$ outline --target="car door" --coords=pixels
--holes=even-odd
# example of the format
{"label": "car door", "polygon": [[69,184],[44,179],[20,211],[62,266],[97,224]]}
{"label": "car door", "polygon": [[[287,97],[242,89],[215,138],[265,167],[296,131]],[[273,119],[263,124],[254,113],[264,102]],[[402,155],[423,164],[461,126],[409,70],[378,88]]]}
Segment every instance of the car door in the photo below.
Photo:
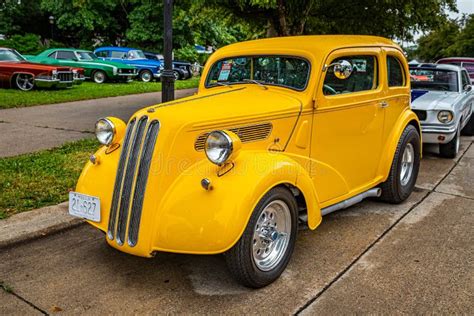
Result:
{"label": "car door", "polygon": [[384,62],[384,69],[383,76],[385,77],[384,84],[385,97],[383,102],[385,102],[385,120],[383,136],[383,143],[385,144],[393,130],[393,127],[403,111],[410,106],[410,94],[409,81],[410,83],[409,70],[407,64],[404,60],[405,58],[401,51],[391,48],[383,48]]}
{"label": "car door", "polygon": [[324,71],[316,92],[316,108],[314,112],[311,151],[311,158],[326,166],[320,172],[316,170],[312,171],[320,202],[330,201],[348,193],[354,194],[373,186],[376,180],[376,173],[381,154],[384,119],[384,95],[381,69],[382,56],[380,48],[353,48],[336,50],[327,57],[325,64],[330,65],[345,60],[351,63],[354,69],[351,75],[346,79],[338,79],[334,74],[334,67],[330,66]]}
{"label": "car door", "polygon": [[469,116],[470,118],[471,113],[474,109],[474,94],[472,90],[472,87],[469,76],[466,70],[462,70],[460,73],[461,77],[461,83],[460,90],[463,96],[460,106],[461,106],[462,118],[463,116],[462,128],[467,123]]}

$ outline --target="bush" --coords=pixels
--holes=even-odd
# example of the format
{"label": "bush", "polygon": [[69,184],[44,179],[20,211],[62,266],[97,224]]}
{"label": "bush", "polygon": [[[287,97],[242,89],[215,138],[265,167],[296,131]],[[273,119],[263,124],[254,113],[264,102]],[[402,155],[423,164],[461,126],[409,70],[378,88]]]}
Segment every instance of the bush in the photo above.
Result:
{"label": "bush", "polygon": [[42,44],[39,36],[34,34],[27,34],[25,35],[14,35],[9,38],[5,40],[0,40],[0,46],[12,48],[23,54],[30,54],[34,55],[40,53],[44,48]]}
{"label": "bush", "polygon": [[198,54],[193,46],[188,45],[182,48],[178,49],[174,51],[174,59],[177,60],[193,63],[199,60],[199,54]]}

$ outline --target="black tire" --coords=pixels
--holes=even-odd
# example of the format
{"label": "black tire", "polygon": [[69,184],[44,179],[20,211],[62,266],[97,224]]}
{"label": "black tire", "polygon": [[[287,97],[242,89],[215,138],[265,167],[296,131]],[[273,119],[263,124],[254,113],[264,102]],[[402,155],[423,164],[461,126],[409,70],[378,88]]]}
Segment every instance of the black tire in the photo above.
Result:
{"label": "black tire", "polygon": [[[402,202],[408,198],[412,192],[416,182],[420,164],[420,136],[416,128],[409,124],[405,129],[400,138],[392,163],[388,179],[379,187],[383,190],[382,191],[380,199],[388,203],[397,204]],[[410,151],[409,146],[413,151],[413,167],[411,173],[402,179],[403,156],[404,156],[406,150]]]}
{"label": "black tire", "polygon": [[107,76],[105,72],[101,70],[95,70],[94,72],[93,70],[92,77],[91,75],[93,81],[98,84],[101,84],[107,81]]}
{"label": "black tire", "polygon": [[456,157],[459,151],[460,145],[460,132],[459,127],[456,131],[454,138],[449,142],[445,144],[440,144],[439,147],[440,156],[444,158],[449,158],[451,159]]}
{"label": "black tire", "polygon": [[26,74],[21,74],[21,73],[14,76],[13,81],[13,86],[17,89],[18,89],[22,91],[29,91],[33,89],[34,87],[34,78],[32,75]]}
{"label": "black tire", "polygon": [[140,71],[139,75],[139,79],[143,82],[151,82],[153,78],[153,73],[149,70],[145,70],[147,69]]}
{"label": "black tire", "polygon": [[174,76],[176,81],[179,80],[183,79],[182,78],[181,74],[177,71],[175,70],[174,69],[173,74]]}
{"label": "black tire", "polygon": [[[260,288],[270,284],[276,280],[284,270],[289,262],[294,249],[297,231],[297,204],[294,197],[290,191],[283,187],[276,187],[271,190],[259,201],[252,214],[245,230],[239,241],[226,254],[226,262],[231,273],[236,280],[247,287],[256,288]],[[259,234],[263,234],[262,228],[272,227],[270,221],[278,216],[268,217],[268,222],[260,222],[263,217],[265,220],[264,214],[272,213],[271,209],[265,208],[271,204],[275,206],[275,202],[278,205],[286,204],[287,210],[283,207],[279,210],[289,216],[284,218],[288,221],[291,217],[291,224],[282,226],[287,230],[291,228],[291,231],[283,237],[289,239],[278,239],[281,237],[273,237],[276,231],[276,236],[282,236],[278,230],[274,230],[273,233],[266,236],[271,236],[271,245],[265,243],[263,238],[253,239],[257,229]],[[268,259],[275,248],[278,254],[271,266],[265,271],[259,268],[254,257],[254,250],[262,246],[267,248],[261,252],[264,256],[268,251]],[[278,251],[278,242],[286,243],[286,248],[282,247],[283,251]],[[262,224],[260,228],[256,225]],[[272,250],[269,251],[270,246]]]}
{"label": "black tire", "polygon": [[474,111],[473,111],[469,120],[461,132],[463,134],[461,135],[472,136],[474,135]]}

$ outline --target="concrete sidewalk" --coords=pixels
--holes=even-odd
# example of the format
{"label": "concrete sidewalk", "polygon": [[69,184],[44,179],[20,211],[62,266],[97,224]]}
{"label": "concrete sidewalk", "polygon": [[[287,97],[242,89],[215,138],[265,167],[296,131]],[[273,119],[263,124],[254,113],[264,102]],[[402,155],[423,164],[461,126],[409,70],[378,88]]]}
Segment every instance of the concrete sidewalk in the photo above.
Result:
{"label": "concrete sidewalk", "polygon": [[[106,116],[115,116],[127,121],[133,113],[142,108],[161,102],[161,92],[150,93],[107,98],[38,106],[0,110],[0,157],[13,156],[59,146],[67,142],[89,137],[93,137],[94,125],[97,119]],[[192,95],[197,89],[187,89],[185,90],[177,90],[175,94],[176,98],[180,98]]]}
{"label": "concrete sidewalk", "polygon": [[461,156],[457,161],[428,156],[423,159],[417,188],[405,203],[393,205],[367,200],[346,210],[327,215],[316,231],[304,230],[299,232],[294,254],[288,267],[279,280],[267,287],[259,290],[251,290],[240,286],[229,276],[223,256],[199,256],[159,253],[152,259],[139,258],[117,251],[106,244],[104,234],[86,225],[0,251],[0,281],[15,294],[0,295],[0,314],[28,312],[32,306],[37,313],[52,313],[60,310],[68,314],[178,314],[290,314],[303,312],[307,314],[404,313],[414,314],[443,313],[470,314],[474,308],[473,268],[474,236],[472,229],[474,222],[474,198],[472,189],[474,150],[471,138],[463,138]]}

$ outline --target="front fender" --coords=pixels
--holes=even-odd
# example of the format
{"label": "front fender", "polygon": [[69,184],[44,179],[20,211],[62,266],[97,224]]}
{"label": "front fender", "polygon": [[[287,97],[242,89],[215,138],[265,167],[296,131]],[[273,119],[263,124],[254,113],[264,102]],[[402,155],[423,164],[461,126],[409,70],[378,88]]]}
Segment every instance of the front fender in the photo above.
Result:
{"label": "front fender", "polygon": [[393,127],[391,132],[389,136],[384,149],[382,158],[379,165],[378,174],[382,176],[382,182],[388,178],[390,171],[391,166],[393,161],[397,146],[401,136],[407,125],[414,124],[417,129],[420,136],[420,156],[422,152],[421,130],[421,126],[417,116],[412,110],[407,108],[399,117],[397,121]]}
{"label": "front fender", "polygon": [[[186,253],[205,254],[222,253],[231,248],[240,238],[256,205],[266,192],[277,185],[288,184],[299,188],[307,201],[310,227],[315,228],[321,221],[321,216],[312,182],[305,170],[295,161],[282,153],[251,151],[241,151],[234,162],[234,167],[224,175],[218,176],[219,167],[212,164],[207,160],[202,160],[185,171],[176,179],[159,204],[153,224],[154,228],[154,235],[151,246],[152,250]],[[212,190],[207,191],[202,188],[200,183],[203,178],[208,178],[211,182]]]}

